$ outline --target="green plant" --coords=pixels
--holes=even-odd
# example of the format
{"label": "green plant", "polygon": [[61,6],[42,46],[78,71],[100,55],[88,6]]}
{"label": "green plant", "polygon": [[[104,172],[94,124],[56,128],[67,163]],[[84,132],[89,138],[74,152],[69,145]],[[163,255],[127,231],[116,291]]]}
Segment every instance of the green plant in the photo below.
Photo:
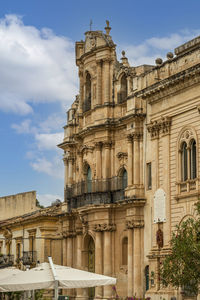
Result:
{"label": "green plant", "polygon": [[160,274],[161,278],[161,281],[164,286],[171,285],[176,288],[181,287],[186,295],[197,295],[200,282],[200,204],[199,200],[196,204],[197,219],[190,218],[178,225],[175,232],[173,232],[171,242],[171,254],[166,257],[161,266]]}

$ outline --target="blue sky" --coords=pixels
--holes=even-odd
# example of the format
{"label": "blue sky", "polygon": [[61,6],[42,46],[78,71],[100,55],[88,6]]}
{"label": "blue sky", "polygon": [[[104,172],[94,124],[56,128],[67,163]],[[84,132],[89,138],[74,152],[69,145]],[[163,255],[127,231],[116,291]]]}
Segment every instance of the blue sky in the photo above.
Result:
{"label": "blue sky", "polygon": [[74,41],[84,39],[84,32],[88,30],[92,18],[92,30],[104,30],[105,20],[109,20],[112,29],[110,34],[117,45],[118,59],[122,50],[126,50],[126,55],[132,65],[153,64],[157,56],[165,58],[166,52],[175,50],[174,48],[200,34],[200,23],[199,19],[200,1],[196,0],[186,1],[175,1],[133,0],[125,1],[111,0],[104,1],[78,0],[74,1],[66,0],[0,0],[0,7],[0,135],[1,139],[0,172],[0,196],[8,195],[33,190],[37,190],[37,196],[42,204],[48,205],[57,198],[63,200],[63,172],[62,151],[55,146],[63,139],[63,127],[66,121],[66,112],[78,92],[78,80],[74,57]]}

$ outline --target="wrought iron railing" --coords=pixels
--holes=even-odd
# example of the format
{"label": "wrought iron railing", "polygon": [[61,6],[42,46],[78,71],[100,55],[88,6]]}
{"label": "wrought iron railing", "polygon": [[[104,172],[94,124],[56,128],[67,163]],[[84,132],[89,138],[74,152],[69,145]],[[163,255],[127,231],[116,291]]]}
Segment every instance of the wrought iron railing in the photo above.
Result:
{"label": "wrought iron railing", "polygon": [[0,258],[0,268],[11,266],[14,264],[14,255],[2,255],[1,253]]}
{"label": "wrought iron railing", "polygon": [[22,261],[24,265],[29,265],[33,264],[37,262],[37,252],[35,251],[23,251]]}
{"label": "wrought iron railing", "polygon": [[128,184],[123,180],[123,177],[116,177],[118,176],[107,179],[98,179],[83,181],[77,183],[66,187],[65,192],[65,201],[68,202],[68,206],[69,210],[75,208],[91,204],[96,204],[115,203],[119,201],[124,199],[125,195],[124,190]]}

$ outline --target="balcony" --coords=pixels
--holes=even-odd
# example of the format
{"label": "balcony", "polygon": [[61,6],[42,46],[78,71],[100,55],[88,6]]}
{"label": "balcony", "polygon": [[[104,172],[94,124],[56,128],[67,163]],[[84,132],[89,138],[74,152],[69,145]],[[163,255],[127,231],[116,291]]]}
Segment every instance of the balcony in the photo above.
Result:
{"label": "balcony", "polygon": [[82,207],[91,204],[96,205],[105,204],[116,203],[123,200],[125,196],[124,194],[124,190],[126,187],[126,183],[124,182],[122,177],[113,177],[108,179],[104,179],[78,182],[69,187],[67,185],[65,192],[65,201],[68,202],[68,207],[69,211],[74,208]]}
{"label": "balcony", "polygon": [[0,268],[5,268],[13,265],[14,263],[14,255],[0,255]]}
{"label": "balcony", "polygon": [[35,251],[25,251],[24,250],[23,255],[21,259],[23,263],[23,265],[31,265],[36,264],[37,260],[37,252]]}

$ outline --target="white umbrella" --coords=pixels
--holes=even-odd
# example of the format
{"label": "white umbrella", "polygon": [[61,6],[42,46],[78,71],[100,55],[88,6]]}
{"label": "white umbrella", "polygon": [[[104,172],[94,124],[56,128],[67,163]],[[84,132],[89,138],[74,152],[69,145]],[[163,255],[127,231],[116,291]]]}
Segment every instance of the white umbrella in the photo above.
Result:
{"label": "white umbrella", "polygon": [[2,280],[6,278],[7,277],[12,276],[10,275],[15,275],[21,273],[23,273],[23,271],[18,269],[14,267],[7,267],[9,268],[4,268],[0,269],[0,280]]}
{"label": "white umbrella", "polygon": [[116,280],[115,278],[84,271],[64,266],[56,265],[53,264],[51,257],[49,257],[49,263],[42,263],[40,266],[27,271],[25,271],[20,274],[13,275],[6,279],[0,281],[0,291],[4,292],[7,291],[35,290],[38,289],[55,289],[55,300],[58,296],[58,288],[82,288],[99,286],[106,285],[116,284]]}

